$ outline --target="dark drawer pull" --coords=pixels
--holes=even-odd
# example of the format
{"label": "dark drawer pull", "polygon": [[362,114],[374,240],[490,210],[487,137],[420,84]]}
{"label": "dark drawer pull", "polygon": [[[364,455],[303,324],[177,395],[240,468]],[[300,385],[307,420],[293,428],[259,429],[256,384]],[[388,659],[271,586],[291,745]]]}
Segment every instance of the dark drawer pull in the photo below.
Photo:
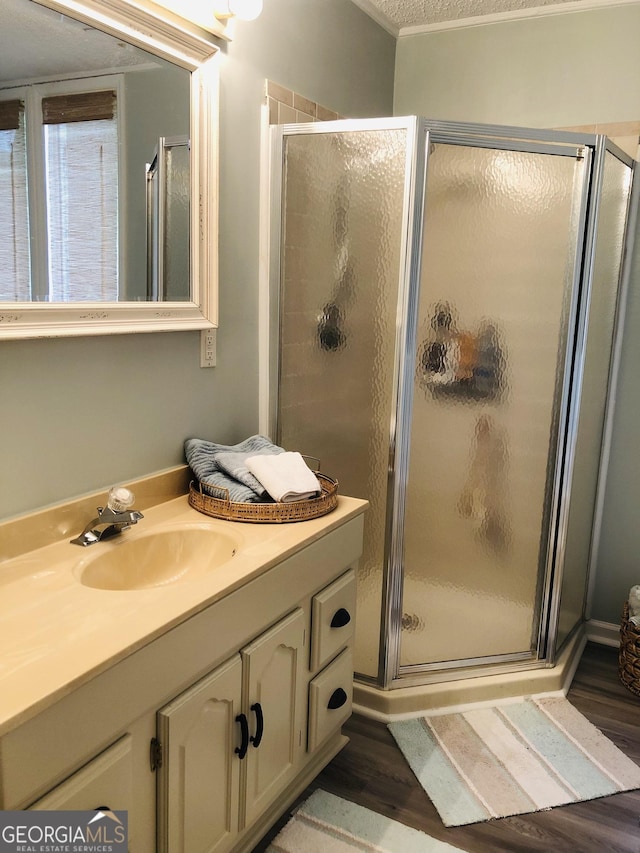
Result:
{"label": "dark drawer pull", "polygon": [[343,688],[337,688],[332,694],[329,700],[327,708],[331,710],[337,709],[341,707],[347,702],[348,698],[347,694]]}
{"label": "dark drawer pull", "polygon": [[351,621],[351,617],[349,611],[344,608],[341,608],[337,610],[332,619],[330,625],[333,628],[340,628],[345,626]]}
{"label": "dark drawer pull", "polygon": [[242,713],[236,716],[235,721],[239,723],[241,728],[241,737],[242,739],[240,747],[235,747],[235,752],[238,756],[240,760],[244,759],[247,753],[249,742],[249,728],[247,718],[245,714]]}

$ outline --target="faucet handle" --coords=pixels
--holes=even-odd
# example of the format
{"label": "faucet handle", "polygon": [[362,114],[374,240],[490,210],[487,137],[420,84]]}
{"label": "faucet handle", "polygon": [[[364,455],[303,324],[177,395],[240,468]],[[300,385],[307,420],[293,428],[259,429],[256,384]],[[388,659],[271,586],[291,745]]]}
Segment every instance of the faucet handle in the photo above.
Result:
{"label": "faucet handle", "polygon": [[135,500],[135,496],[130,490],[125,487],[121,487],[113,486],[109,492],[107,503],[107,508],[116,513],[124,512],[132,506]]}

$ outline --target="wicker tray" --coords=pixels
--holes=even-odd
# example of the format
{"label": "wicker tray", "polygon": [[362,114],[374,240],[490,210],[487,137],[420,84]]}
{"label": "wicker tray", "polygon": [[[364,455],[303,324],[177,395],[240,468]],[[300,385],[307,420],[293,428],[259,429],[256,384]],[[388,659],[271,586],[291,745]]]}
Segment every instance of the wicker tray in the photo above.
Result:
{"label": "wicker tray", "polygon": [[[197,510],[211,517],[234,521],[258,523],[284,523],[308,520],[327,514],[336,508],[338,500],[338,482],[319,472],[315,472],[322,489],[322,494],[315,498],[284,503],[250,503],[229,501],[228,492],[226,497],[216,498],[204,493],[200,483],[191,482],[188,496],[189,504]],[[227,490],[220,489],[221,493]]]}
{"label": "wicker tray", "polygon": [[635,626],[629,619],[629,610],[628,603],[624,603],[623,616],[620,630],[619,675],[620,681],[633,693],[640,696],[640,627]]}

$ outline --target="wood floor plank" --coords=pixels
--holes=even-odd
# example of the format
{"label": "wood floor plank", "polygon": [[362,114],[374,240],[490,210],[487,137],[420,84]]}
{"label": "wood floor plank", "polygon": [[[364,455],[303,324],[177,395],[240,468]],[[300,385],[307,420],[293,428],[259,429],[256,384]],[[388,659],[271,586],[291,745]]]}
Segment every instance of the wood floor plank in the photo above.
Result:
{"label": "wood floor plank", "polygon": [[[385,724],[354,715],[344,729],[351,741],[313,782],[297,802],[304,800],[318,787],[413,827],[471,853],[640,853],[640,791],[627,792],[600,799],[558,807],[546,811],[494,820],[462,827],[445,827],[430,800],[416,779]],[[620,683],[617,676],[617,649],[588,643],[583,655],[567,699],[626,754],[640,765],[640,700]],[[290,810],[252,852],[264,853],[270,841],[290,817]]]}

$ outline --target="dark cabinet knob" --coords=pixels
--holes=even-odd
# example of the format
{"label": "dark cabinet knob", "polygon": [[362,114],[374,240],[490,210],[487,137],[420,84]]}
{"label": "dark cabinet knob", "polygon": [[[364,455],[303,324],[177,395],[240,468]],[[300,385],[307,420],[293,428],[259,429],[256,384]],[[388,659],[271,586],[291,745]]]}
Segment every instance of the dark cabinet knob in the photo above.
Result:
{"label": "dark cabinet knob", "polygon": [[340,628],[345,626],[351,621],[351,617],[349,611],[344,608],[341,608],[337,610],[332,619],[330,625],[333,628]]}
{"label": "dark cabinet knob", "polygon": [[343,688],[337,688],[332,694],[329,700],[327,708],[331,710],[337,709],[343,706],[347,702],[348,698],[347,694]]}

